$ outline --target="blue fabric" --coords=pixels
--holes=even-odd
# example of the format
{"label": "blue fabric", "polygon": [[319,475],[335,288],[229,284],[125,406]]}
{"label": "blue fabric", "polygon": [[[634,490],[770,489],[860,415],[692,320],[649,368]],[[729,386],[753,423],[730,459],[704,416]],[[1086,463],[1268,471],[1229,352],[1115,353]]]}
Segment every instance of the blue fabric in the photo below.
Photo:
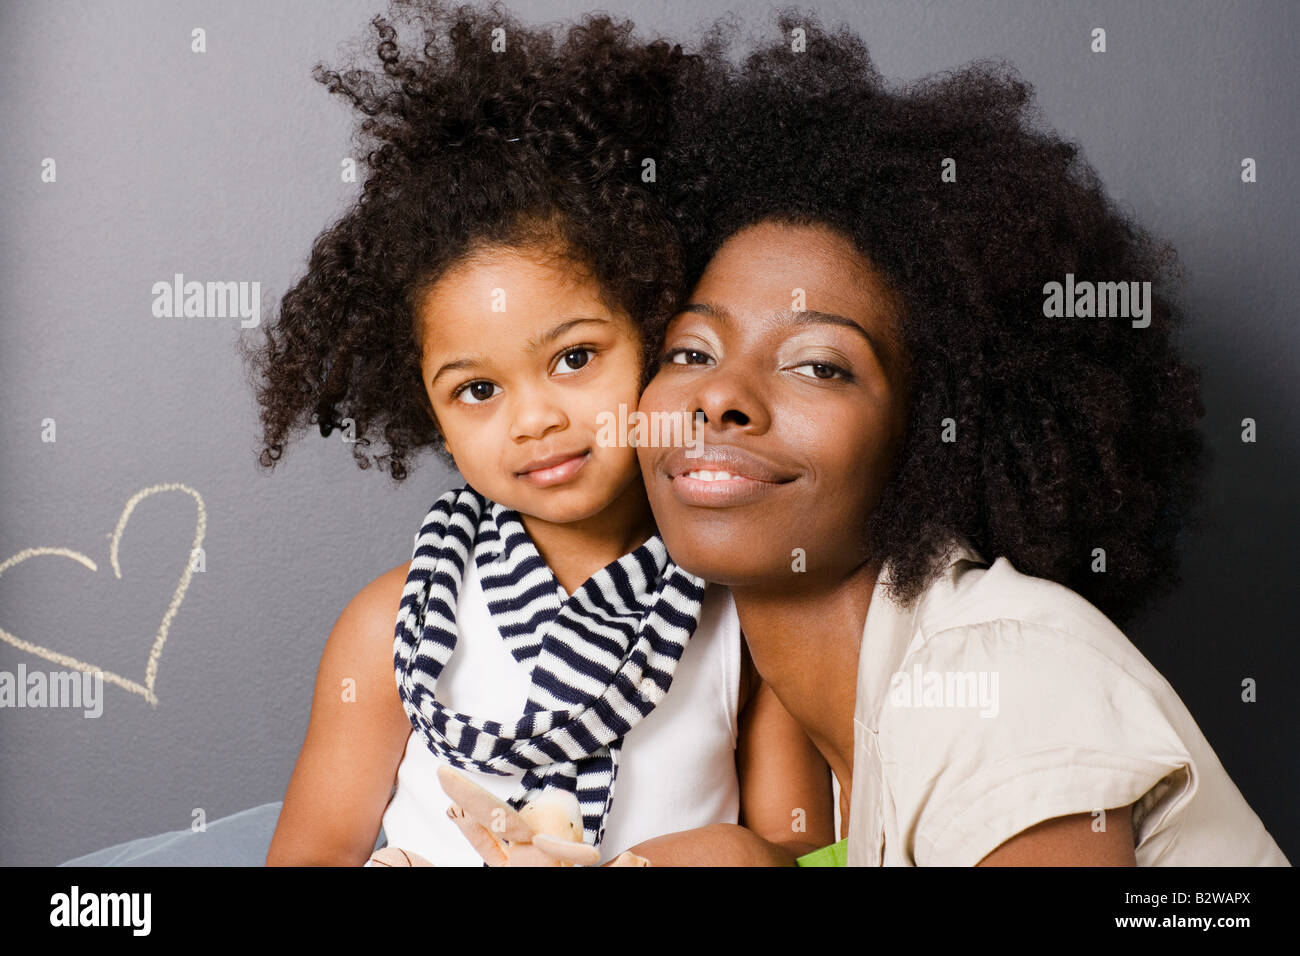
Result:
{"label": "blue fabric", "polygon": [[[168,832],[119,844],[64,862],[60,866],[177,866],[200,867],[263,866],[280,812],[282,800],[251,808],[209,823],[203,833],[187,829]],[[383,846],[387,841],[381,828],[376,847]]]}

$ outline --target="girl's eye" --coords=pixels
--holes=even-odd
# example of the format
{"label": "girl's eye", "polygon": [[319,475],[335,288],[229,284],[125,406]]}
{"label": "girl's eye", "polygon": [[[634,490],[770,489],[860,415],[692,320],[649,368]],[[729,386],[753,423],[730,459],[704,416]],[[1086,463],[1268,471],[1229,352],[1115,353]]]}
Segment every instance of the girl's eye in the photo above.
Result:
{"label": "girl's eye", "polygon": [[468,404],[475,404],[485,402],[496,394],[497,385],[486,381],[474,381],[462,387],[456,394],[455,398]]}
{"label": "girl's eye", "polygon": [[664,361],[668,363],[690,365],[706,365],[712,360],[708,354],[698,350],[680,348],[671,350],[665,357]]}
{"label": "girl's eye", "polygon": [[579,370],[586,366],[591,359],[592,350],[588,348],[574,348],[563,353],[555,370],[555,374],[570,374]]}
{"label": "girl's eye", "polygon": [[[850,379],[851,375],[844,369],[836,365],[828,363],[807,363],[791,369],[799,374],[823,380],[829,380],[837,378]],[[811,369],[811,373],[800,372],[799,369]]]}

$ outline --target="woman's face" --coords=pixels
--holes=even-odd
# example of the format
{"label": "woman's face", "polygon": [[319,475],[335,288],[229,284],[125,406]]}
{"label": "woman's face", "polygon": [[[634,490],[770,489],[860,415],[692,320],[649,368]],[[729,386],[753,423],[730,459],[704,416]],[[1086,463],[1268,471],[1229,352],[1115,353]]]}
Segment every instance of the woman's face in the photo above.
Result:
{"label": "woman's face", "polygon": [[847,238],[827,227],[788,225],[766,221],[737,232],[718,250],[685,306],[668,327],[660,368],[641,398],[641,411],[704,416],[703,453],[691,458],[689,448],[640,447],[638,453],[650,502],[665,543],[677,564],[704,578],[733,586],[791,588],[810,579],[849,573],[863,561],[864,526],[886,482],[907,423],[906,363],[899,336],[899,300]]}

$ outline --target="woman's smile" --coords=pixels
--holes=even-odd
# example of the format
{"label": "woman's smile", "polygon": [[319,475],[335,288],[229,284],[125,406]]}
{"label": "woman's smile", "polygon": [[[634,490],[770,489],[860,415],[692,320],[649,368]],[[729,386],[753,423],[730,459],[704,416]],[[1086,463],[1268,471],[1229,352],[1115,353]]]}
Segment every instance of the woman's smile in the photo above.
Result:
{"label": "woman's smile", "polygon": [[668,481],[673,494],[683,504],[704,507],[725,507],[747,504],[776,493],[784,486],[796,480],[797,476],[791,469],[779,466],[738,446],[711,443],[703,445],[703,454],[691,456],[682,448],[672,449],[662,460],[659,478]]}

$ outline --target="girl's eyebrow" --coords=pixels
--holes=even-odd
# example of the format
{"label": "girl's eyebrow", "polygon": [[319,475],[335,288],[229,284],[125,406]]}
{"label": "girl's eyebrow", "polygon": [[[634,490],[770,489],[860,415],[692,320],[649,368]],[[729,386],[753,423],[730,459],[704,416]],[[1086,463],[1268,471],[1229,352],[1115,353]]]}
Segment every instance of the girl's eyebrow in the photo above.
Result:
{"label": "girl's eyebrow", "polygon": [[[845,327],[860,334],[867,342],[878,362],[883,362],[883,355],[872,335],[860,324],[842,315],[811,310],[795,311],[787,310],[769,313],[787,325],[816,324],[826,324]],[[703,314],[714,318],[724,325],[734,325],[735,319],[725,307],[708,302],[690,302],[680,308],[679,313]]]}
{"label": "girl's eyebrow", "polygon": [[570,319],[531,339],[525,344],[525,350],[529,352],[535,352],[553,342],[574,327],[587,323],[608,324],[608,319],[595,316],[583,316]]}
{"label": "girl's eyebrow", "polygon": [[[608,319],[593,316],[569,319],[530,339],[525,345],[525,351],[535,352],[558,339],[574,327],[587,323],[608,324]],[[431,388],[445,372],[482,367],[487,362],[483,356],[460,357],[441,366],[429,382]]]}
{"label": "girl's eyebrow", "polygon": [[444,373],[457,370],[477,368],[484,364],[484,359],[477,357],[467,357],[454,360],[446,363],[441,366],[429,382],[431,388]]}

